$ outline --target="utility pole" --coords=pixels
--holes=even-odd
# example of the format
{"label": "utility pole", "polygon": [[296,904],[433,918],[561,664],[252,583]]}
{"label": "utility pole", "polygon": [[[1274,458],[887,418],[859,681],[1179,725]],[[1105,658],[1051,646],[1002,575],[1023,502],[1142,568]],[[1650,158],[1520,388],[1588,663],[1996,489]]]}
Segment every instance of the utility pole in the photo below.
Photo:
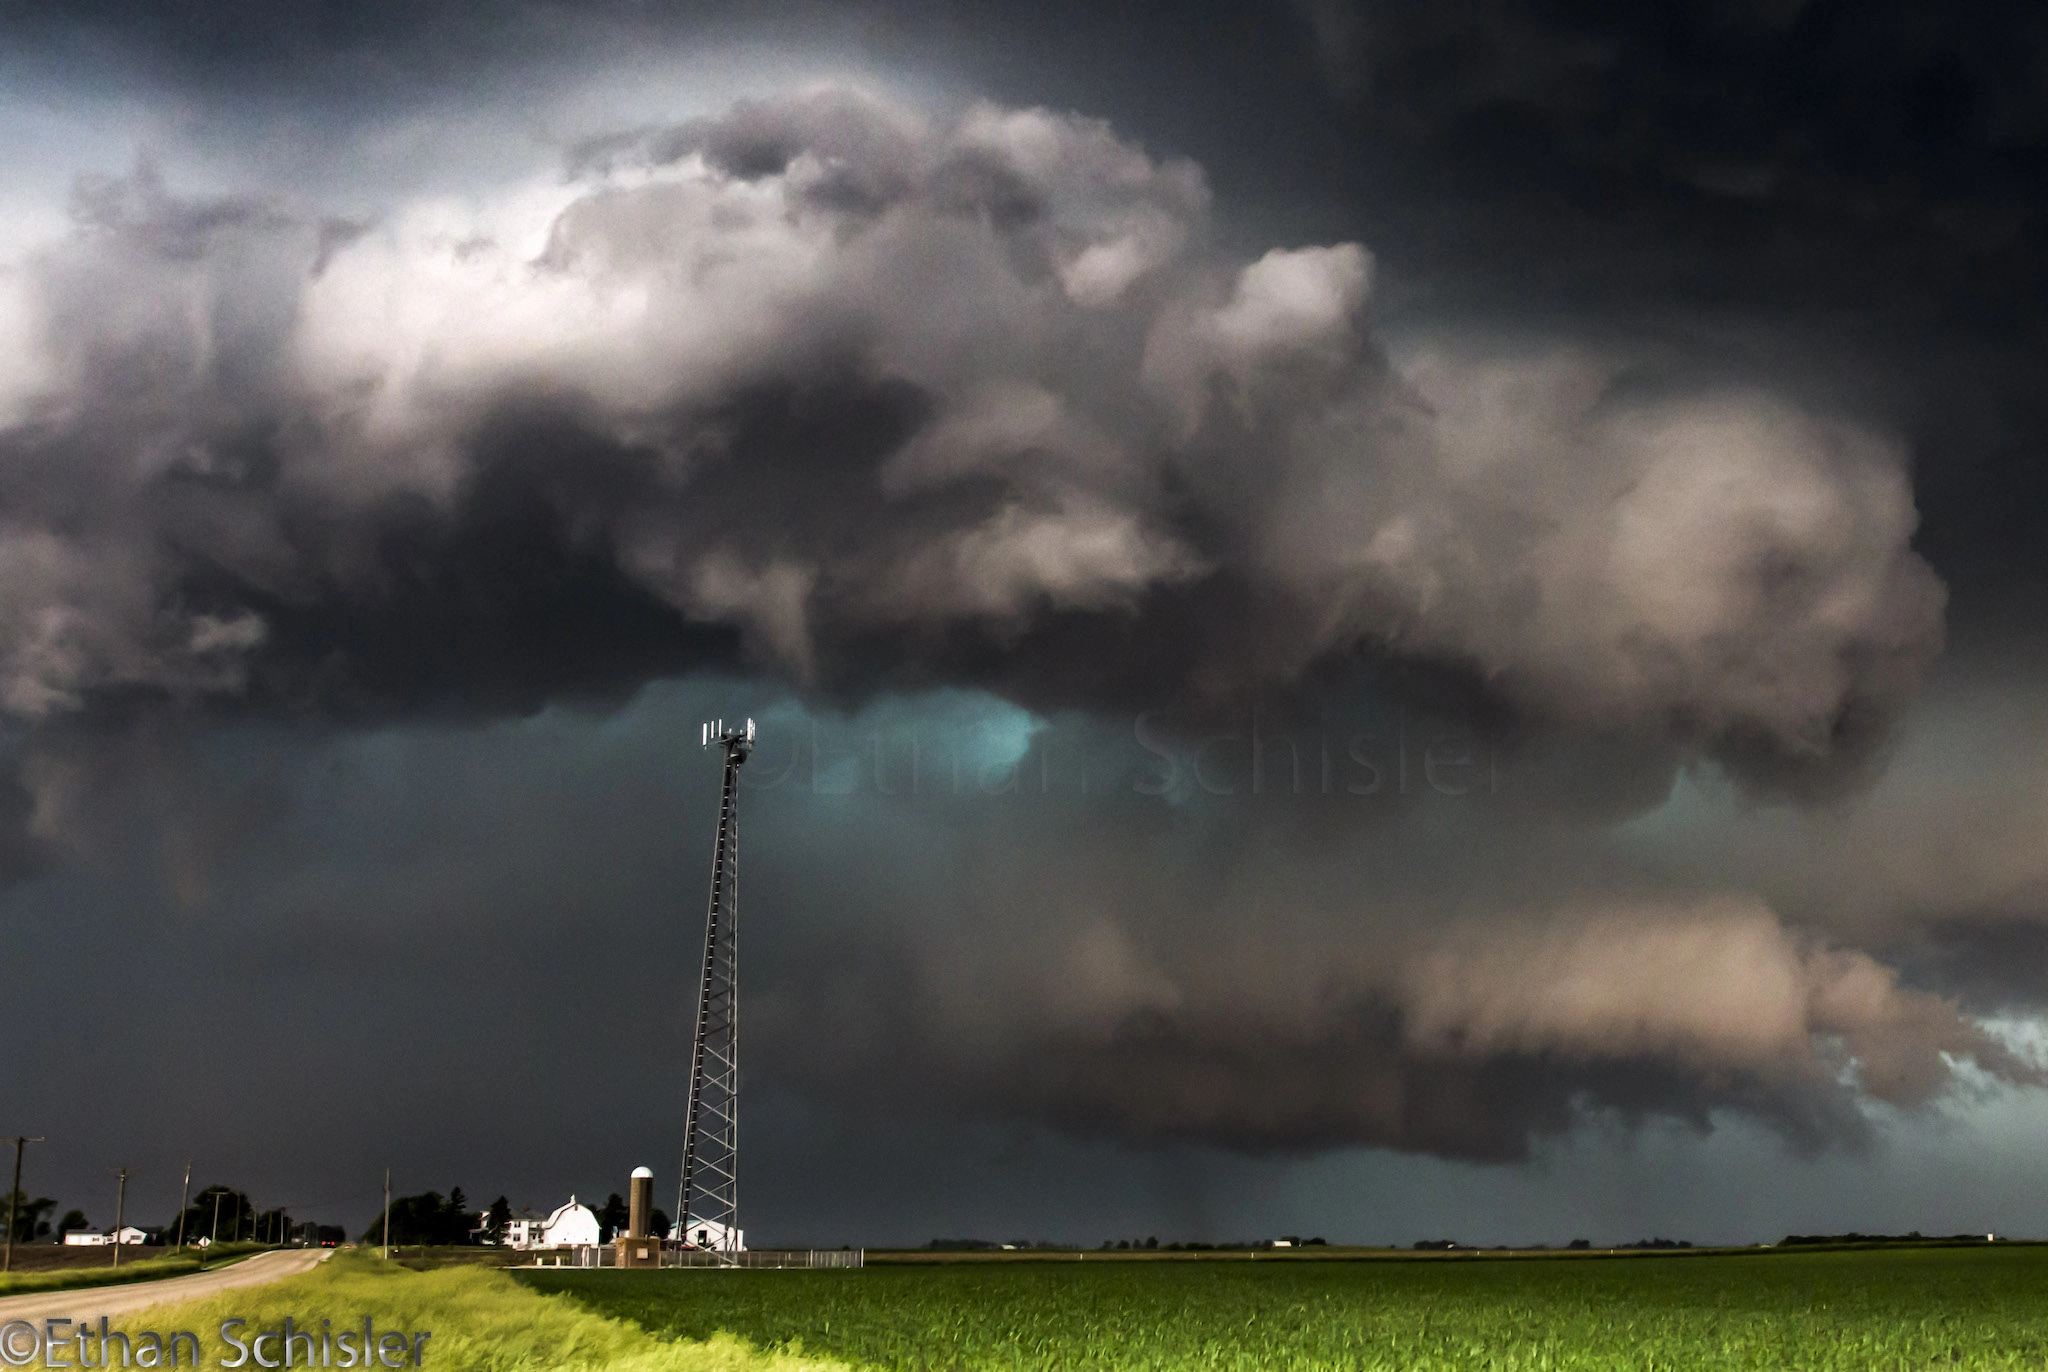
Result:
{"label": "utility pole", "polygon": [[220,1204],[225,1193],[223,1189],[216,1188],[215,1199],[210,1237],[210,1245],[218,1245],[218,1224]]}
{"label": "utility pole", "polygon": [[130,1169],[125,1167],[114,1169],[117,1173],[119,1180],[117,1195],[117,1212],[113,1235],[113,1267],[118,1268],[121,1245],[121,1232],[124,1226],[125,1204],[125,1188]]}
{"label": "utility pole", "polygon": [[390,1172],[388,1167],[385,1172],[382,1235],[382,1259],[388,1261],[390,1250],[389,1220],[390,1212]]}
{"label": "utility pole", "polygon": [[186,1221],[186,1212],[189,1206],[189,1184],[192,1167],[191,1161],[188,1159],[181,1188],[181,1204],[177,1232],[176,1251],[182,1251],[184,1230]]}
{"label": "utility pole", "polygon": [[15,1159],[13,1171],[13,1186],[9,1196],[4,1260],[0,1260],[0,1272],[10,1271],[18,1200],[21,1195],[20,1191],[23,1149],[27,1143],[44,1141],[41,1137],[15,1136],[10,1140],[15,1146]]}

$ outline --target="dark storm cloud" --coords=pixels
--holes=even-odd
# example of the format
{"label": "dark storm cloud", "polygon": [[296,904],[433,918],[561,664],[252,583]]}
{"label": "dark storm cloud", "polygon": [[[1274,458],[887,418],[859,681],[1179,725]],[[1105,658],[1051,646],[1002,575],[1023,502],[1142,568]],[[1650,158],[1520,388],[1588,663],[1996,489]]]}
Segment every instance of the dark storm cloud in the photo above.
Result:
{"label": "dark storm cloud", "polygon": [[[591,1126],[572,1112],[504,1131],[494,1101],[596,1094],[608,1100],[606,1146],[668,1163],[687,1035],[687,976],[715,775],[676,765],[694,720],[744,698],[762,709],[762,743],[746,777],[749,1099],[802,1102],[820,1138],[875,1136],[908,1120],[939,1128],[1040,1127],[1140,1154],[1200,1146],[1271,1159],[1366,1145],[1490,1163],[1527,1159],[1592,1120],[1671,1120],[1702,1133],[1746,1115],[1805,1153],[1875,1143],[1872,1107],[1943,1107],[1956,1061],[2010,1083],[2038,1077],[1950,997],[1904,984],[1888,966],[1732,887],[1758,873],[1749,861],[1645,885],[1610,838],[1522,804],[1512,763],[1494,797],[1403,787],[1393,757],[1372,794],[1318,788],[1315,767],[1297,796],[1275,758],[1267,794],[1251,795],[1245,758],[1210,747],[1204,789],[1161,797],[1158,755],[1083,719],[1043,727],[1001,702],[963,695],[882,704],[849,721],[770,701],[758,681],[655,687],[606,716],[557,710],[494,726],[361,729],[163,719],[143,735],[49,733],[33,766],[46,841],[71,858],[61,917],[15,908],[13,934],[142,947],[149,978],[233,989],[217,1014],[278,1016],[276,1034],[229,1036],[189,1019],[147,1052],[162,1130],[240,1150],[240,1112],[209,1108],[224,1084],[291,1070],[320,1076],[338,1093],[403,1104],[408,1151],[531,1176],[535,1156],[580,1178]],[[386,1122],[293,1136],[319,1102],[295,1102],[260,1129],[313,1168],[363,1171]],[[52,1098],[86,1107],[55,1051],[24,1060]],[[1824,864],[1870,865],[1882,830],[1824,855]],[[45,1012],[64,995],[62,977],[41,980],[15,1013]],[[633,1007],[640,1030],[623,1038],[592,1006]],[[330,1027],[318,1005],[378,1006]],[[86,1043],[124,1042],[131,1029],[92,1029]],[[764,1197],[796,1184],[786,1172],[760,1183]]]}
{"label": "dark storm cloud", "polygon": [[1725,197],[1834,201],[1866,196],[1911,203],[1924,215],[1944,199],[2017,189],[2048,130],[2048,98],[2039,86],[2038,62],[2048,37],[2039,17],[1989,2],[1948,6],[1726,0],[1626,11],[1589,6],[1536,7],[1478,0],[1447,5],[1355,7],[1372,36],[1360,53],[1368,74],[1365,98],[1379,113],[1401,117],[1410,136],[1465,150],[1489,171],[1543,180],[1566,168],[1672,178]]}
{"label": "dark storm cloud", "polygon": [[2048,440],[2032,381],[2042,368],[2048,126],[2038,74],[2048,36],[2027,6],[1700,2],[1631,9],[1476,0],[1434,5],[1331,3],[1217,4],[1169,30],[1100,5],[788,7],[739,13],[722,5],[266,6],[22,5],[9,10],[23,62],[53,64],[82,86],[128,68],[103,58],[124,53],[203,102],[226,101],[264,127],[316,103],[319,123],[348,127],[380,110],[445,105],[450,64],[473,74],[516,122],[539,73],[594,71],[653,52],[706,50],[771,31],[798,48],[812,40],[861,60],[939,72],[1014,104],[1049,103],[1109,114],[1128,135],[1196,156],[1229,192],[1223,231],[1253,254],[1273,241],[1361,238],[1383,256],[1389,287],[1380,308],[1405,318],[1461,317],[1483,333],[1517,321],[1637,348],[1646,337],[1689,350],[1691,364],[1758,378],[1881,417],[1911,442],[1925,526],[1920,545],[1955,590],[1958,628],[1995,639],[2043,602],[2027,556],[2040,531],[2019,512],[2038,504],[2037,456]]}
{"label": "dark storm cloud", "polygon": [[2048,445],[2035,379],[2048,364],[2048,89],[2040,78],[2048,36],[2038,9],[1999,4],[1692,3],[1645,8],[1492,3],[1350,6],[1362,37],[1346,108],[1320,159],[1373,243],[1410,276],[1419,312],[1574,319],[1576,327],[1679,339],[1730,366],[1772,373],[1887,418],[1913,445],[1925,552],[1956,593],[1951,620],[1967,642],[1996,645],[2039,610],[2038,521],[2016,512],[2040,508],[2039,456]]}
{"label": "dark storm cloud", "polygon": [[[1445,5],[1352,7],[1371,40],[1359,43],[1358,115],[1379,134],[1356,140],[1360,157],[1434,179],[1448,199],[1523,203],[1533,212],[1514,232],[1490,236],[1517,264],[1536,253],[1569,270],[1592,250],[1621,253],[1603,283],[1589,275],[1577,284],[1646,303],[1645,289],[1667,298],[1765,304],[1779,315],[1811,304],[1854,304],[1878,318],[1964,312],[1976,323],[2025,324],[2013,290],[2030,299],[2042,289],[2039,167],[2048,152],[2048,103],[2037,74],[2048,36],[2037,14],[1991,3],[1947,5],[1709,2],[1624,11],[1594,6],[1536,7],[1479,0]],[[1869,274],[1887,268],[1890,290],[1873,300]],[[1500,228],[1467,216],[1458,227],[1483,233]]]}
{"label": "dark storm cloud", "polygon": [[148,174],[82,189],[72,235],[23,274],[29,331],[9,437],[15,598],[5,652],[8,705],[31,718],[136,688],[189,697],[376,688],[402,659],[427,683],[510,701],[672,669],[721,661],[719,628],[739,631],[753,660],[834,695],[898,685],[991,684],[1050,708],[1234,702],[1365,654],[1449,666],[1528,719],[1660,734],[1754,776],[1825,775],[1866,755],[1940,641],[1941,587],[1908,546],[1915,518],[1901,450],[1884,434],[1752,389],[1696,384],[1567,344],[1483,352],[1448,344],[1390,368],[1363,325],[1372,261],[1358,245],[1276,250],[1244,263],[1207,247],[1207,185],[1191,163],[1151,159],[1093,120],[980,106],[943,121],[843,89],[756,105],[607,151],[618,168],[572,186],[532,260],[487,234],[403,221],[338,244],[325,221],[280,203],[180,201]]}
{"label": "dark storm cloud", "polygon": [[33,831],[35,798],[18,774],[19,757],[9,752],[5,769],[0,771],[0,886],[49,870],[54,856],[44,841]]}
{"label": "dark storm cloud", "polygon": [[[1209,742],[1185,795],[1162,803],[1160,762],[1100,728],[1066,722],[1038,735],[1013,772],[957,766],[954,737],[926,725],[917,783],[909,725],[879,718],[823,741],[823,753],[858,766],[817,799],[804,799],[805,761],[789,777],[790,721],[770,718],[775,740],[760,756],[775,778],[748,802],[757,812],[799,804],[808,847],[834,854],[832,892],[777,900],[777,908],[833,908],[753,1009],[754,1039],[789,1084],[851,1112],[1056,1121],[1075,1134],[1152,1148],[1190,1139],[1260,1154],[1302,1153],[1360,1143],[1484,1160],[1518,1159],[1591,1116],[1675,1117],[1707,1130],[1716,1114],[1748,1113],[1805,1149],[1870,1143],[1870,1101],[1911,1109],[1942,1097],[1958,1060],[2010,1082],[2037,1082],[2038,1069],[1978,1027],[1955,999],[1914,985],[1854,945],[1866,907],[1853,887],[1800,925],[1742,887],[1806,870],[1868,867],[1891,840],[1878,827],[1847,839],[1786,835],[1812,856],[1778,865],[1743,854],[1749,835],[1702,836],[1734,860],[1659,864],[1529,797],[1527,772],[1511,761],[1491,793],[1484,767],[1422,781],[1422,756],[1451,757],[1450,738],[1421,728],[1376,776],[1343,761],[1325,790],[1314,737],[1267,730],[1266,790],[1254,794],[1247,734]],[[863,857],[864,810],[906,850],[937,855],[938,869],[907,874]],[[1287,762],[1290,742],[1303,745],[1310,766],[1298,783]]]}
{"label": "dark storm cloud", "polygon": [[[481,721],[565,699],[614,703],[651,678],[740,669],[823,708],[884,710],[907,693],[976,687],[1087,730],[1150,709],[1168,746],[1197,746],[1252,715],[1346,739],[1406,705],[1500,744],[1512,804],[1368,815],[1289,797],[1249,815],[1234,801],[1109,789],[1018,813],[922,802],[833,827],[828,806],[786,805],[791,869],[769,901],[812,937],[762,954],[754,1014],[766,1077],[851,1119],[883,1102],[934,1117],[1037,1122],[1139,1148],[1207,1142],[1258,1155],[1366,1144],[1500,1161],[1593,1117],[1753,1115],[1804,1148],[1867,1140],[1870,1106],[1939,1102],[1961,1060],[2010,1083],[2038,1076],[1970,1017],[2039,992],[1981,974],[2000,949],[1957,905],[1999,898],[2022,842],[1925,825],[1926,796],[1831,849],[1818,895],[1753,834],[1745,858],[1633,849],[1606,826],[1657,807],[1679,776],[1733,774],[1749,798],[1832,796],[1872,781],[1943,637],[1945,561],[1990,520],[2030,528],[1977,463],[1985,446],[2023,467],[2034,430],[2014,391],[2027,349],[1957,334],[2029,338],[2040,266],[2028,95],[2000,74],[2032,40],[1979,42],[1969,13],[1915,27],[1891,10],[1862,30],[1825,6],[1671,10],[1582,22],[1574,9],[1309,5],[1229,11],[1180,47],[1080,11],[1044,11],[1016,63],[1140,52],[1165,75],[1117,90],[1193,159],[1145,151],[1125,126],[1008,103],[925,109],[848,87],[820,88],[581,141],[563,182],[479,207],[424,200],[344,222],[298,192],[183,195],[151,171],[81,183],[70,233],[0,281],[0,701],[35,737],[19,817],[41,852],[104,853],[162,826],[161,879],[186,911],[232,906],[271,971],[419,956],[435,930],[524,928],[534,941],[485,960],[508,985],[550,974],[564,919],[652,901],[646,859],[599,843],[544,875],[551,780],[487,785],[524,863],[416,850],[491,772],[473,759],[344,812],[422,814],[374,842],[278,840],[297,783],[242,781],[166,820],[135,817],[136,738],[168,705],[302,722]],[[177,11],[106,6],[30,19],[38,42],[109,41],[183,91],[360,74],[395,104],[436,99],[450,68],[571,66],[608,44],[724,23],[717,12],[436,9],[211,7],[173,34]],[[1258,239],[1211,185],[1260,186],[1250,164],[1282,161],[1342,201],[1312,238]],[[1946,366],[1985,389],[1971,429],[1930,399]],[[927,19],[965,62],[1008,22]],[[1815,356],[1845,305],[1887,338]],[[1968,493],[1921,535],[1915,488]],[[1933,367],[1896,338],[1931,321],[1947,331]],[[589,966],[564,982],[578,1005],[611,990]]]}

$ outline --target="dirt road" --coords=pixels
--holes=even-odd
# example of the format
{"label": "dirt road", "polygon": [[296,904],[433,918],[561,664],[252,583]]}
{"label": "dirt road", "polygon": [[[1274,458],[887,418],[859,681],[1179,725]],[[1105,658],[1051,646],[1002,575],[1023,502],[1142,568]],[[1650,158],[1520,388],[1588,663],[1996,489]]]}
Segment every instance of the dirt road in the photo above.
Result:
{"label": "dirt road", "polygon": [[51,1317],[79,1320],[121,1314],[156,1305],[205,1297],[227,1290],[260,1284],[309,1270],[334,1250],[304,1249],[267,1252],[214,1270],[150,1281],[65,1291],[34,1292],[0,1299],[0,1324],[20,1319],[36,1325]]}

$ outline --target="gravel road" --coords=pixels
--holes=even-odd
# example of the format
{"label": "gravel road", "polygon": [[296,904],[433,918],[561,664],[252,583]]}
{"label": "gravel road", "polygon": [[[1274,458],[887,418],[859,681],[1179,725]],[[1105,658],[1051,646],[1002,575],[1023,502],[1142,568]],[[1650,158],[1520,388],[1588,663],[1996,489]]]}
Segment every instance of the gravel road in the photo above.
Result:
{"label": "gravel road", "polygon": [[309,1270],[330,1255],[332,1250],[292,1249],[266,1252],[220,1268],[181,1276],[103,1287],[28,1293],[0,1299],[0,1324],[20,1319],[36,1325],[51,1317],[98,1320],[98,1316],[123,1314],[151,1306],[206,1297],[222,1291],[260,1284]]}

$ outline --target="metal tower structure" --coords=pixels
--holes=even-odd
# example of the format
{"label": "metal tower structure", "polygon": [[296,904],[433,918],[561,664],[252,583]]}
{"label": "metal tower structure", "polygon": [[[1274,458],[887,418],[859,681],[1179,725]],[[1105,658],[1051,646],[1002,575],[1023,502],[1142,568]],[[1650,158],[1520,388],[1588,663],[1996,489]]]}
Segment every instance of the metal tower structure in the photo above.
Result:
{"label": "metal tower structure", "polygon": [[721,749],[724,760],[722,798],[713,858],[700,991],[694,1037],[685,1140],[677,1204],[677,1236],[685,1246],[736,1254],[742,1242],[737,1217],[737,1137],[738,1115],[737,1044],[737,946],[738,874],[737,775],[752,749],[756,725],[749,718],[743,726],[728,728],[722,720],[703,726],[702,745]]}

